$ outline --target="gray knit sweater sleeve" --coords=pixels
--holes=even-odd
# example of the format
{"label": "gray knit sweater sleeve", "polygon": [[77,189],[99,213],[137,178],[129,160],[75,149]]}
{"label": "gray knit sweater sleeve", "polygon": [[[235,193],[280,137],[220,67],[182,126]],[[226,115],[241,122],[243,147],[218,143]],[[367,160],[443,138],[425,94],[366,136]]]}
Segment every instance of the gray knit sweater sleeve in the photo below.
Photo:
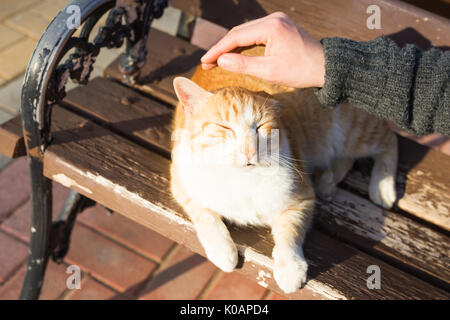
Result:
{"label": "gray knit sweater sleeve", "polygon": [[422,135],[434,132],[438,132],[450,136],[450,90],[448,85],[450,73],[450,51],[444,52],[437,49],[422,51],[414,45],[408,45],[400,49],[393,41],[385,37],[380,37],[368,42],[358,42],[341,38],[325,38],[321,40],[324,48],[326,63],[325,81],[323,88],[316,88],[315,92],[322,105],[332,107],[342,102],[347,101],[380,117],[391,120],[404,129],[417,135]]}

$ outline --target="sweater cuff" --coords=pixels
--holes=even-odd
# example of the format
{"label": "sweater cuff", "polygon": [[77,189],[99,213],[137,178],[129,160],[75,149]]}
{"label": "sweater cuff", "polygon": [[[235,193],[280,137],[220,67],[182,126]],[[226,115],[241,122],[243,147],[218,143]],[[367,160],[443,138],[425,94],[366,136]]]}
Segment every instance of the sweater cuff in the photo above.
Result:
{"label": "sweater cuff", "polygon": [[344,43],[346,39],[340,38],[324,38],[320,41],[323,47],[325,58],[325,71],[324,84],[322,88],[314,88],[314,92],[318,99],[320,104],[325,107],[333,107],[343,102],[347,97],[345,90],[346,79],[348,75],[347,72],[348,68],[344,68],[340,58],[346,54]]}
{"label": "sweater cuff", "polygon": [[401,50],[397,46],[392,40],[383,36],[367,42],[359,42],[342,38],[325,38],[321,40],[324,49],[325,59],[325,80],[323,88],[315,88],[316,97],[323,106],[333,107],[345,101],[364,109],[382,118],[388,118],[402,127],[407,127],[410,123],[408,108],[411,88],[414,78],[417,54],[417,48],[410,45]]}
{"label": "sweater cuff", "polygon": [[356,103],[369,104],[373,107],[376,102],[374,99],[383,95],[380,89],[384,87],[388,75],[386,67],[390,60],[388,47],[391,45],[395,45],[392,41],[384,37],[380,37],[371,41],[363,42],[359,42],[348,39],[335,37],[336,38],[323,38],[321,41],[324,49],[325,61],[325,79],[323,88],[315,88],[315,92],[321,104],[328,107],[333,107],[341,103],[350,98]]}

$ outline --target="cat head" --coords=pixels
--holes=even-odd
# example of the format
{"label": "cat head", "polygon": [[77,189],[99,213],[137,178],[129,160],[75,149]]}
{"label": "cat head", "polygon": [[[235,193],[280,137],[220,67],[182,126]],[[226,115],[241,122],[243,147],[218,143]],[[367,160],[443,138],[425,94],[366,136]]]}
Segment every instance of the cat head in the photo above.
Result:
{"label": "cat head", "polygon": [[278,155],[279,141],[279,103],[271,96],[264,92],[254,92],[238,87],[228,87],[209,92],[203,89],[187,78],[177,77],[174,81],[174,88],[185,114],[183,130],[186,131],[181,135],[185,139],[195,160],[207,164],[213,164],[250,169],[257,167],[269,166],[274,163],[274,158]]}

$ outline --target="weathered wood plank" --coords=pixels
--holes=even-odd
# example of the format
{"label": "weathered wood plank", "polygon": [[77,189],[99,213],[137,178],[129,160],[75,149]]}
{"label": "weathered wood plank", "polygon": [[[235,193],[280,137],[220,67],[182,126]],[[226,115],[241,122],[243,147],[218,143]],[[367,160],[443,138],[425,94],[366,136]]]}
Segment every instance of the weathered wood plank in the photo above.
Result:
{"label": "weathered wood plank", "polygon": [[127,87],[103,78],[95,78],[89,82],[88,86],[76,88],[68,93],[64,101],[67,107],[76,110],[82,111],[84,115],[105,124],[108,127],[115,131],[117,131],[129,138],[138,138],[142,141],[152,145],[163,151],[164,155],[170,155],[171,132],[172,132],[171,124],[174,112],[172,107],[170,108]]}
{"label": "weathered wood plank", "polygon": [[[196,238],[191,224],[171,197],[169,186],[169,160],[114,133],[68,111],[56,106],[53,113],[52,129],[54,140],[46,151],[44,158],[44,172],[46,176],[89,197],[110,208],[129,217],[139,223],[151,228],[199,253],[204,254]],[[327,236],[314,229],[308,237],[305,246],[305,254],[310,264],[309,281],[305,288],[292,295],[293,298],[301,298],[303,290],[308,290],[308,294],[315,294],[325,298],[380,299],[449,299],[450,294],[406,273]],[[231,228],[232,235],[238,246],[240,254],[246,259],[239,271],[278,292],[280,291],[273,282],[271,252],[273,245],[267,229],[256,233],[253,229]],[[369,265],[378,265],[382,271],[382,288],[378,290],[369,290],[366,285],[367,274],[366,270]]]}
{"label": "weathered wood plank", "polygon": [[[218,24],[228,29],[245,21],[255,19],[276,11],[282,11],[286,13],[296,22],[317,38],[338,36],[353,39],[359,41],[367,41],[383,34],[387,35],[408,29],[396,38],[403,43],[412,41],[424,48],[429,47],[431,42],[436,46],[447,46],[450,42],[450,22],[445,18],[400,1],[392,0],[336,0],[320,1],[298,0],[266,0],[244,1],[220,0],[211,1],[205,0],[172,0],[171,5],[192,15],[200,17]],[[376,5],[380,8],[381,16],[381,29],[369,29],[366,24],[366,20],[370,15],[366,11],[370,5]]]}
{"label": "weathered wood plank", "polygon": [[450,291],[450,238],[425,226],[394,212],[385,210],[375,205],[370,201],[350,192],[339,188],[335,198],[330,202],[318,201],[315,220],[322,230],[326,230],[330,234],[368,252],[385,255],[391,258],[396,262],[407,268],[412,266],[424,273],[425,277],[430,276],[435,277],[440,285]]}
{"label": "weathered wood plank", "polygon": [[[135,87],[144,92],[148,93],[165,101],[173,105],[177,103],[176,95],[174,94],[172,82],[175,77],[181,75],[187,77],[191,77],[199,63],[201,57],[205,51],[193,45],[186,41],[169,35],[155,29],[151,29],[149,35],[149,40],[147,43],[148,57],[147,62],[141,70],[142,79]],[[104,71],[105,76],[114,78],[122,82],[122,75],[119,70],[120,59],[116,59]]]}
{"label": "weathered wood plank", "polygon": [[15,158],[20,157],[26,155],[26,151],[23,137],[21,116],[19,115],[9,120],[0,126],[0,154],[1,154],[10,158]]}
{"label": "weathered wood plank", "polygon": [[144,96],[129,88],[111,81],[104,78],[95,78],[85,87],[79,87],[69,91],[64,101],[67,108],[75,107],[75,110],[81,111],[86,115],[92,119],[100,121],[107,127],[124,135],[128,138],[135,140],[138,138],[141,143],[147,143],[146,146],[155,148],[166,156],[170,156],[171,125],[173,114],[173,109],[154,100]]}
{"label": "weathered wood plank", "polygon": [[[442,153],[426,147],[404,137],[398,136],[399,140],[399,165],[397,177],[397,181],[398,207],[424,220],[434,224],[450,232],[450,175],[447,174],[450,163],[450,157]],[[354,190],[363,195],[367,195],[372,165],[370,160],[366,159],[358,161],[353,169],[342,183],[343,186]]]}
{"label": "weathered wood plank", "polygon": [[400,0],[402,1],[423,9],[449,19],[450,19],[450,0],[429,1],[427,0]]}
{"label": "weathered wood plank", "polygon": [[[322,227],[327,228],[328,232],[334,233],[337,229],[341,238],[365,250],[373,250],[387,255],[405,263],[409,264],[444,283],[450,283],[450,263],[447,256],[450,251],[450,239],[442,234],[420,225],[419,223],[397,213],[382,210],[369,201],[341,190],[334,202],[321,203],[317,223]],[[72,90],[64,102],[83,112],[86,116],[106,124],[115,131],[128,137],[134,137],[165,151],[164,154],[170,154],[171,119],[173,110],[124,86],[102,78],[98,78],[91,81],[86,87]],[[363,186],[358,179],[359,186],[367,195],[368,179]],[[122,103],[123,99],[134,102],[134,104]],[[425,233],[428,238],[422,238]],[[354,237],[355,232],[359,238]]]}
{"label": "weathered wood plank", "polygon": [[[399,208],[430,222],[446,230],[450,230],[450,176],[442,174],[444,168],[450,168],[450,158],[434,150],[429,149],[407,139],[400,138],[400,150],[399,169],[397,180],[401,198],[398,203]],[[148,50],[153,50],[146,64],[142,70],[142,75],[151,75],[144,78],[143,84],[136,87],[141,90],[151,94],[173,105],[177,102],[172,83],[174,77],[179,76],[191,77],[199,61],[193,53],[201,50],[181,39],[176,38],[153,29],[147,46]],[[361,174],[352,172],[346,180],[347,184],[361,190],[368,190],[368,179]],[[105,71],[105,75],[121,81],[121,75],[118,69],[119,60],[115,60]],[[180,52],[186,52],[186,56],[180,56]]]}

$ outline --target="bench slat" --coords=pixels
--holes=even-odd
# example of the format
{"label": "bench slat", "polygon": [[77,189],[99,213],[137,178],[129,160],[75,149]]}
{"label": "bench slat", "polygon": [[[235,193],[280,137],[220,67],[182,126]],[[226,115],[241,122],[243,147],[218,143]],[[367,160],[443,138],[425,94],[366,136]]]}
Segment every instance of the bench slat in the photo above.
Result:
{"label": "bench slat", "polygon": [[[359,41],[367,41],[381,35],[386,35],[396,33],[407,28],[411,28],[397,38],[401,43],[415,38],[416,43],[423,48],[429,47],[431,41],[436,46],[447,46],[450,42],[450,22],[445,18],[400,1],[390,0],[336,0],[320,1],[298,0],[265,0],[245,1],[217,0],[213,1],[195,0],[172,0],[171,6],[178,8],[187,13],[213,22],[229,29],[245,21],[261,17],[276,11],[282,11],[286,13],[296,22],[317,38],[338,36],[353,39]],[[367,18],[371,15],[366,12],[367,8],[372,5],[376,5],[380,8],[381,16],[381,29],[369,29],[366,25]]]}
{"label": "bench slat", "polygon": [[450,238],[398,213],[387,211],[375,205],[370,201],[348,191],[339,188],[332,202],[318,201],[315,220],[318,225],[329,234],[367,252],[373,253],[397,264],[407,270],[411,267],[416,268],[410,272],[418,273],[416,269],[427,279],[431,276],[438,279],[437,283],[450,291],[450,259],[448,255],[450,251]]}
{"label": "bench slat", "polygon": [[[169,35],[155,29],[151,29],[149,35],[149,41],[147,42],[148,58],[146,64],[142,67],[141,72],[142,78],[139,83],[135,87],[144,92],[148,93],[173,105],[177,104],[177,98],[174,92],[172,83],[175,76],[184,76],[190,78],[193,74],[200,61],[201,56],[206,52],[184,40]],[[120,59],[116,59],[105,69],[104,73],[106,77],[110,77],[122,81],[122,75],[119,70]]]}
{"label": "bench slat", "polygon": [[[397,193],[399,198],[398,207],[424,220],[434,224],[450,232],[450,175],[443,173],[448,172],[450,164],[450,157],[442,153],[424,146],[404,137],[398,136],[399,140],[399,165],[397,177]],[[371,160],[360,160],[343,182],[343,185],[363,195],[367,196],[368,192],[368,185],[370,180]]]}
{"label": "bench slat", "polygon": [[[400,138],[400,146],[399,171],[397,175],[397,183],[399,187],[401,198],[398,204],[399,208],[419,217],[450,232],[450,176],[441,174],[445,168],[450,168],[450,158],[434,150],[422,146],[407,139]],[[197,52],[203,52],[198,48],[181,39],[174,37],[156,30],[151,30],[147,47],[152,58],[148,60],[142,71],[142,75],[150,75],[145,77],[142,85],[137,86],[138,89],[151,94],[173,105],[177,102],[172,83],[174,77],[179,76],[191,77],[200,60],[192,58],[197,56]],[[353,170],[344,183],[349,186],[364,192],[368,189],[368,175],[360,174]],[[118,69],[119,61],[117,58],[105,71],[105,75],[120,81],[122,77]],[[180,57],[180,52],[185,52],[185,57]]]}
{"label": "bench slat", "polygon": [[[339,230],[339,237],[358,247],[384,254],[404,263],[409,264],[445,283],[450,289],[450,262],[447,256],[450,251],[450,239],[447,237],[397,213],[382,210],[369,201],[340,189],[335,201],[328,203],[322,203],[316,220],[319,226],[325,228],[330,232],[334,230]],[[173,110],[124,86],[102,78],[96,78],[85,87],[76,89],[70,92],[65,100],[66,103],[83,112],[86,116],[99,122],[105,123],[113,130],[128,137],[134,137],[165,150],[165,154],[170,154],[170,140],[171,128],[170,121]],[[136,103],[130,106],[122,103],[123,97]],[[360,238],[353,238],[356,232]],[[425,233],[427,238],[422,238]]]}
{"label": "bench slat", "polygon": [[[194,251],[204,255],[196,238],[192,226],[182,213],[182,209],[172,199],[169,189],[169,160],[73,113],[56,105],[53,114],[52,129],[54,140],[45,152],[44,161],[44,175],[89,197],[102,204],[188,247]],[[305,289],[299,290],[291,297],[301,299],[303,291],[307,290],[308,295],[314,294],[324,298],[379,299],[448,299],[450,294],[362,252],[329,237],[313,228],[305,245],[305,254],[310,263],[310,280]],[[239,270],[247,276],[279,292],[271,276],[272,263],[269,257],[273,246],[269,237],[265,236],[269,231],[256,232],[247,228],[231,229],[232,235],[238,246],[240,253],[247,259]],[[383,283],[381,290],[369,290],[366,286],[367,273],[366,268],[370,265],[378,265],[382,270]]]}
{"label": "bench slat", "polygon": [[0,154],[10,158],[15,158],[23,156],[27,153],[26,152],[23,136],[21,115],[15,117],[0,125]]}

